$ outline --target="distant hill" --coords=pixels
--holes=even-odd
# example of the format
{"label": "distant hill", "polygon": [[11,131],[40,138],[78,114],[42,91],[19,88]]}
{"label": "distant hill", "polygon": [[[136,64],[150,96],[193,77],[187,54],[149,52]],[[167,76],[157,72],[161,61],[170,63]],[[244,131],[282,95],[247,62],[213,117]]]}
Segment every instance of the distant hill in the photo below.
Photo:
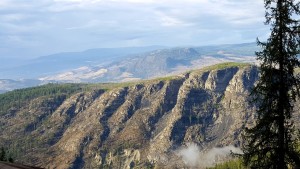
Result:
{"label": "distant hill", "polygon": [[[150,46],[146,47],[139,47],[117,48],[106,48],[90,49],[85,51],[79,52],[69,52],[59,53],[51,55],[41,57],[29,60],[23,60],[22,63],[14,61],[17,59],[10,60],[6,59],[6,63],[0,64],[0,78],[5,79],[35,79],[42,76],[60,72],[76,68],[81,66],[98,65],[106,64],[123,58],[129,55],[136,54],[163,48],[165,48],[161,46]],[[9,67],[4,65],[10,65]],[[12,63],[17,62],[14,64]]]}
{"label": "distant hill", "polygon": [[[57,83],[92,82],[121,82],[155,78],[161,76],[172,75],[214,64],[224,62],[246,62],[251,63],[255,62],[254,52],[260,49],[254,43],[248,43],[244,44],[220,45],[213,46],[191,47],[187,47],[165,48],[157,46],[136,48],[95,49],[80,52],[62,53],[46,56],[31,60],[11,69],[5,68],[0,71],[0,75],[12,79],[15,77],[30,79],[34,79],[37,83],[42,84],[53,82]],[[0,90],[5,91],[17,88],[34,86],[33,84],[23,81],[15,80],[11,83],[10,88],[0,87]],[[16,85],[18,81],[21,85]]]}
{"label": "distant hill", "polygon": [[18,80],[4,79],[0,79],[0,93],[6,93],[4,92],[10,91],[16,89],[24,88],[28,87],[37,86],[43,84],[43,82],[37,79],[24,79]]}

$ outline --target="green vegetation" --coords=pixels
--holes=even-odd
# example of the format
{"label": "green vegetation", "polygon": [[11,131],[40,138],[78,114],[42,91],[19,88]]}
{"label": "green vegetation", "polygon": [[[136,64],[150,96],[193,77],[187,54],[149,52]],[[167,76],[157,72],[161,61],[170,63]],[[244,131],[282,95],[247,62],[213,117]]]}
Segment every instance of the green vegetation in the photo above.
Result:
{"label": "green vegetation", "polygon": [[20,89],[5,93],[0,95],[0,115],[6,113],[10,110],[15,109],[13,110],[17,110],[24,106],[31,100],[42,96],[47,97],[53,97],[56,99],[62,99],[66,97],[68,97],[72,94],[77,92],[83,90],[83,89],[85,85],[81,84],[50,84],[46,85],[24,89]]}
{"label": "green vegetation", "polygon": [[[168,76],[164,77],[160,77],[153,79],[149,80],[150,82],[155,80],[160,81],[168,81],[176,78],[176,76]],[[148,80],[147,79],[147,81],[148,81]]]}
{"label": "green vegetation", "polygon": [[23,89],[19,89],[9,92],[2,94],[0,94],[0,115],[8,113],[9,111],[18,110],[22,107],[26,105],[29,101],[39,97],[52,98],[57,101],[61,101],[71,96],[71,95],[79,92],[97,90],[109,90],[115,88],[122,87],[126,87],[134,84],[136,83],[110,83],[88,84],[76,84],[68,83],[66,84],[49,84],[36,87],[27,88]]}
{"label": "green vegetation", "polygon": [[12,157],[10,152],[6,150],[2,147],[1,146],[0,153],[0,161],[5,161],[13,163],[14,161]]}
{"label": "green vegetation", "polygon": [[103,83],[87,84],[86,88],[85,86],[86,90],[90,90],[89,91],[93,89],[95,90],[95,89],[99,90],[100,89],[107,90],[111,90],[117,88],[125,87],[129,87],[139,83],[140,82],[138,82],[132,81],[134,82],[130,82],[114,83]]}
{"label": "green vegetation", "polygon": [[220,164],[217,164],[213,167],[207,168],[210,169],[248,169],[248,168],[244,166],[242,160],[240,159],[233,159],[235,160],[231,160]]}

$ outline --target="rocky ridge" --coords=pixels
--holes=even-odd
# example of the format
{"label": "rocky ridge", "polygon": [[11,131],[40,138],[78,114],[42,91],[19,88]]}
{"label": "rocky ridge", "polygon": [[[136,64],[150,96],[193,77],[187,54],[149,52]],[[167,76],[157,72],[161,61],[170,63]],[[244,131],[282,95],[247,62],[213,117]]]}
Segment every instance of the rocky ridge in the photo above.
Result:
{"label": "rocky ridge", "polygon": [[232,145],[238,148],[242,143],[241,134],[242,128],[246,125],[251,125],[253,117],[253,107],[249,105],[249,93],[258,77],[258,70],[255,66],[244,64],[234,64],[230,63],[210,67],[185,73],[181,75],[132,83],[127,85],[106,90],[100,88],[86,91],[81,91],[58,100],[50,97],[38,97],[29,101],[25,106],[18,109],[11,108],[7,113],[0,115],[0,122],[2,130],[0,130],[0,143],[19,153],[18,160],[28,164],[50,168],[154,168],[183,168],[188,166],[176,153],[177,149],[190,143],[195,143],[204,151],[216,147],[222,147]]}

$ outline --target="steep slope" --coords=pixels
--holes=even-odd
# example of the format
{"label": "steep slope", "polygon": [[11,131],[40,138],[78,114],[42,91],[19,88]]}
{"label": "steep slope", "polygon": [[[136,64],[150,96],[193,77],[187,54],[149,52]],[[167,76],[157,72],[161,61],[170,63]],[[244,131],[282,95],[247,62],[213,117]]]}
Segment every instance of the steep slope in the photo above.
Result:
{"label": "steep slope", "polygon": [[233,145],[237,147],[241,145],[241,131],[244,125],[250,125],[253,118],[253,109],[248,102],[248,95],[258,76],[258,71],[256,67],[251,65],[230,63],[210,67],[176,76],[133,83],[119,85],[113,84],[103,85],[81,88],[67,95],[63,92],[59,92],[65,97],[39,96],[29,99],[28,103],[18,108],[13,103],[11,107],[5,109],[0,116],[0,122],[2,130],[0,130],[0,143],[10,148],[12,152],[16,154],[17,160],[34,165],[52,168],[130,168],[161,167],[166,168],[185,167],[186,165],[175,150],[190,143],[195,143],[203,150],[208,150],[212,148]]}

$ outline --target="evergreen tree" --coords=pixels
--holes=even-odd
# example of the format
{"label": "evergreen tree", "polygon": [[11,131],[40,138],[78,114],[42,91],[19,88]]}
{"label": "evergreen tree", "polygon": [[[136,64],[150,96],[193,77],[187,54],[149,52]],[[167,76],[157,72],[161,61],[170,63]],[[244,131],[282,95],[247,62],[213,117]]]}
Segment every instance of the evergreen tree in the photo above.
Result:
{"label": "evergreen tree", "polygon": [[246,128],[244,137],[245,141],[243,148],[244,153],[243,157],[245,164],[253,168],[264,168],[285,169],[289,165],[300,166],[299,154],[295,146],[294,125],[291,119],[296,98],[299,94],[299,78],[294,74],[295,68],[300,67],[300,63],[297,57],[300,47],[300,30],[299,23],[300,7],[300,3],[295,0],[264,0],[266,11],[266,24],[271,25],[271,34],[268,40],[263,43],[258,40],[258,44],[263,48],[260,52],[256,52],[257,58],[261,64],[261,75],[258,83],[251,93],[253,100],[257,107],[257,113],[255,126],[251,128]]}
{"label": "evergreen tree", "polygon": [[4,147],[1,147],[0,150],[0,161],[5,161],[13,163],[14,161],[13,157],[12,159],[12,154],[10,152],[6,151],[5,151]]}
{"label": "evergreen tree", "polygon": [[3,147],[1,147],[0,152],[0,161],[6,161],[6,153]]}

